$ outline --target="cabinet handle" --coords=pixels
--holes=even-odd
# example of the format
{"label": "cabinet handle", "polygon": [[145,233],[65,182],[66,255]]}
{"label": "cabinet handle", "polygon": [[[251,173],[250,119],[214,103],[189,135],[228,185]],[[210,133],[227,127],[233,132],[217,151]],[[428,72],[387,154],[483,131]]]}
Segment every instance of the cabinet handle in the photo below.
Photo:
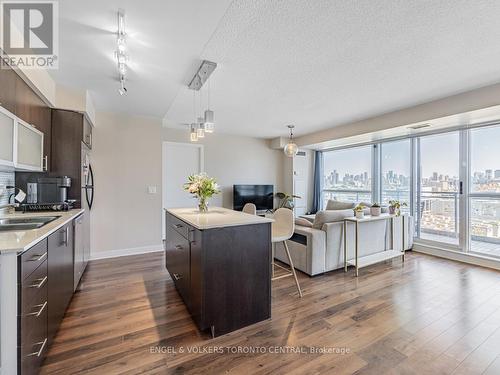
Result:
{"label": "cabinet handle", "polygon": [[28,260],[29,261],[40,261],[46,257],[47,256],[47,252],[44,253],[40,255],[41,254],[37,254],[33,256],[33,257]]}
{"label": "cabinet handle", "polygon": [[40,280],[38,284],[33,284],[28,287],[32,288],[38,288],[38,289],[42,287],[45,283],[47,280],[48,276],[45,276],[45,277],[41,279],[36,279],[39,280]]}
{"label": "cabinet handle", "polygon": [[47,155],[43,157],[43,170],[46,171],[48,170],[48,157]]}
{"label": "cabinet handle", "polygon": [[34,352],[27,355],[28,357],[31,356],[35,356],[40,357],[41,354],[47,342],[47,338],[45,338],[44,341],[36,343],[35,345],[41,345],[41,346],[38,352]]}
{"label": "cabinet handle", "polygon": [[182,250],[184,248],[180,245],[175,245],[175,249],[180,250]]}
{"label": "cabinet handle", "polygon": [[173,275],[175,280],[177,281],[182,279],[182,275],[181,275],[174,273]]}
{"label": "cabinet handle", "polygon": [[176,229],[179,229],[183,227],[183,225],[181,224],[175,224],[171,225]]}
{"label": "cabinet handle", "polygon": [[36,307],[40,307],[39,311],[26,314],[28,316],[34,316],[39,317],[47,305],[47,301],[46,300],[43,304],[39,305],[35,305]]}

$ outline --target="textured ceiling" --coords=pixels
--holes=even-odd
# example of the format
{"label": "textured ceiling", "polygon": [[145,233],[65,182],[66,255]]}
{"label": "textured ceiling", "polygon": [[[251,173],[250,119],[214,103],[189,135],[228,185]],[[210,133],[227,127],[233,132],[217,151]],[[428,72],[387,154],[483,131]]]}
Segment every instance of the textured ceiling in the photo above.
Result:
{"label": "textured ceiling", "polygon": [[[218,62],[219,66],[214,74],[212,100],[218,127],[222,131],[258,136],[271,137],[286,134],[285,124],[294,123],[299,135],[410,106],[500,81],[500,24],[498,20],[500,1],[420,0],[407,1],[371,0],[309,0],[272,1],[268,0],[235,1],[230,6],[217,30],[203,52],[201,57]],[[168,123],[184,122],[192,117],[192,94],[182,89],[167,114]]]}
{"label": "textured ceiling", "polygon": [[[500,81],[500,1],[440,0],[376,0],[308,0],[160,1],[101,1],[65,0],[61,3],[61,69],[53,74],[58,82],[92,89],[97,108],[166,117],[169,126],[193,121],[193,95],[185,86],[202,58],[219,63],[212,79],[212,107],[215,111],[218,131],[261,137],[272,137],[286,134],[285,124],[295,123],[299,135],[399,109]],[[113,59],[115,12],[119,7],[126,10],[132,69],[127,98],[116,95],[115,68]],[[201,99],[206,103],[206,91]]]}

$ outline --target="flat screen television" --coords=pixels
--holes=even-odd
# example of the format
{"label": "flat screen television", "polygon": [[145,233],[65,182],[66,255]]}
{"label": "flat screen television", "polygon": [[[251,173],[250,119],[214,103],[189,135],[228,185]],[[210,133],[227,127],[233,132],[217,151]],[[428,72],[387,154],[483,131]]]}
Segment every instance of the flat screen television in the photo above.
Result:
{"label": "flat screen television", "polygon": [[256,205],[257,210],[272,210],[274,205],[274,190],[273,185],[233,185],[233,210],[241,211],[246,203],[252,203]]}

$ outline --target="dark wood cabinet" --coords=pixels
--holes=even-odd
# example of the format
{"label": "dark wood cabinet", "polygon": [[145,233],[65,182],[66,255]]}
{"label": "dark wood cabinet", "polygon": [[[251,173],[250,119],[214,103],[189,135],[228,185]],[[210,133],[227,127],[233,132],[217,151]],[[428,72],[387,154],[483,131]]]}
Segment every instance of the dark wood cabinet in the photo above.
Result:
{"label": "dark wood cabinet", "polygon": [[49,303],[48,310],[48,344],[50,345],[58,329],[73,295],[74,275],[73,242],[73,224],[69,223],[48,237],[48,299]]}
{"label": "dark wood cabinet", "polygon": [[37,374],[47,352],[48,336],[47,314],[48,310],[48,304],[47,283],[48,279],[47,270],[47,239],[45,239],[18,257],[18,372],[23,375]]}
{"label": "dark wood cabinet", "polygon": [[200,330],[210,329],[213,336],[218,336],[258,322],[271,317],[271,223],[225,227],[203,230],[199,230],[167,212],[166,221],[166,266],[179,293]]}
{"label": "dark wood cabinet", "polygon": [[[74,250],[75,246],[74,228],[81,224],[82,215],[65,225],[17,257],[18,267],[18,374],[23,375],[38,374],[40,367],[60,325],[74,292],[74,273],[75,267]],[[83,273],[85,267],[80,263],[80,272]],[[78,255],[83,259],[83,254]]]}
{"label": "dark wood cabinet", "polygon": [[16,87],[16,80],[20,79],[14,71],[10,69],[0,69],[0,106],[5,108],[12,113],[15,113]]}
{"label": "dark wood cabinet", "polygon": [[[84,162],[82,159],[82,147],[89,147],[84,140],[87,126],[91,128],[85,117],[82,113],[66,110],[52,109],[52,139],[53,143],[52,150],[52,165],[51,174],[59,176],[69,176],[72,180],[71,186],[68,192],[68,198],[77,200],[75,207],[80,208],[82,205],[82,188],[82,166]],[[90,144],[92,139],[90,135]]]}
{"label": "dark wood cabinet", "polygon": [[22,120],[36,128],[44,134],[43,155],[44,160],[43,165],[45,171],[50,171],[51,153],[51,130],[52,126],[51,113],[51,109],[41,98],[14,70],[3,67],[0,71],[0,105],[13,113]]}

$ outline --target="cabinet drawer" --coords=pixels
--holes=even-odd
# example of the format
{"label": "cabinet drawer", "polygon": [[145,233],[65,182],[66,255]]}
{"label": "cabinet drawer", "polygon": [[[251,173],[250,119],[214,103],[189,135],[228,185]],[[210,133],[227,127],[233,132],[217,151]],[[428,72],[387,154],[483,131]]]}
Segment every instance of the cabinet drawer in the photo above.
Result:
{"label": "cabinet drawer", "polygon": [[44,288],[46,289],[48,279],[47,274],[47,261],[44,261],[39,267],[20,284],[21,300],[21,311],[26,311],[29,307],[31,303],[40,290]]}
{"label": "cabinet drawer", "polygon": [[187,305],[189,306],[190,271],[190,243],[176,231],[172,229],[170,229],[167,234],[166,251],[166,266],[179,292]]}
{"label": "cabinet drawer", "polygon": [[41,265],[47,258],[47,240],[45,239],[23,253],[20,257],[20,262],[19,266],[20,270],[19,275],[21,278],[19,281],[20,283]]}
{"label": "cabinet drawer", "polygon": [[[174,229],[177,232],[186,239],[189,240],[189,232],[190,228],[186,223],[174,216],[170,214],[167,217],[167,226]],[[167,232],[168,234],[168,229]]]}
{"label": "cabinet drawer", "polygon": [[30,324],[31,326],[29,333],[25,333],[26,330],[21,332],[22,338],[21,346],[19,347],[19,351],[21,363],[22,375],[31,374],[38,374],[47,351],[47,307],[41,312],[39,316],[34,315],[27,320],[24,320],[24,324]]}
{"label": "cabinet drawer", "polygon": [[44,283],[29,302],[26,303],[26,304],[20,312],[20,327],[21,341],[20,343],[23,347],[25,343],[28,343],[38,338],[38,333],[41,329],[46,335],[47,327],[48,297],[48,292],[47,283]]}

